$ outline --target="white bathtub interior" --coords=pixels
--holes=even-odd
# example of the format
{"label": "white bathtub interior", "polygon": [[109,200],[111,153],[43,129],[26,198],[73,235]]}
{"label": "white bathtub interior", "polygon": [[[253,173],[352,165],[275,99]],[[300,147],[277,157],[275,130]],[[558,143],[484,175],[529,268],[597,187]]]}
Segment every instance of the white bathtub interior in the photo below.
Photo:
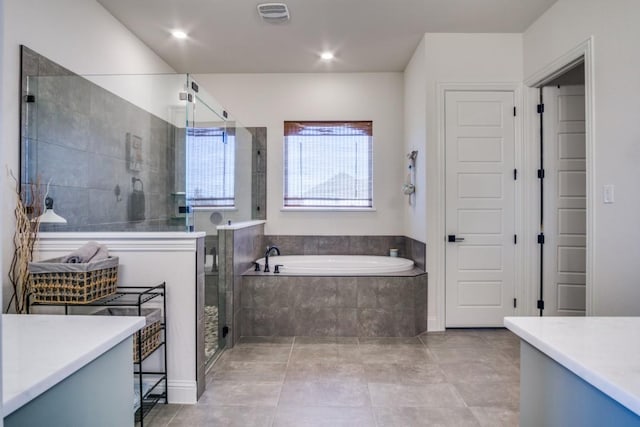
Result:
{"label": "white bathtub interior", "polygon": [[[378,274],[411,271],[414,267],[414,260],[396,257],[359,255],[275,255],[269,257],[269,268],[273,273],[275,265],[279,265],[280,274],[310,274],[323,275],[346,274]],[[265,257],[255,261],[260,265],[260,269],[264,271]]]}

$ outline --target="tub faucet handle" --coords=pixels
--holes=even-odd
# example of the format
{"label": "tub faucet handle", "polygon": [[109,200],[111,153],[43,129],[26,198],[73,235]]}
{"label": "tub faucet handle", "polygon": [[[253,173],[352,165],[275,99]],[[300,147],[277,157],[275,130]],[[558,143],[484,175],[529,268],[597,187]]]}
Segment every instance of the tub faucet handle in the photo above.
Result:
{"label": "tub faucet handle", "polygon": [[274,267],[274,274],[276,274],[280,273],[279,267],[283,267],[284,266],[280,264],[276,264]]}
{"label": "tub faucet handle", "polygon": [[254,264],[254,271],[260,271],[260,264],[257,262],[252,263]]}

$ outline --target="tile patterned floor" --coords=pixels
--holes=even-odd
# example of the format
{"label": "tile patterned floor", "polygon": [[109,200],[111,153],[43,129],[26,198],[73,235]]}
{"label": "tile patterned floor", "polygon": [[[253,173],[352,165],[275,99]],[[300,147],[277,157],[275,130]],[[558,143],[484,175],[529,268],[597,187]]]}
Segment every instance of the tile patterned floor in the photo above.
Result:
{"label": "tile patterned floor", "polygon": [[519,392],[519,340],[505,329],[470,329],[424,334],[415,338],[261,338],[244,339],[234,348],[225,352],[208,375],[207,390],[197,405],[159,405],[145,421],[145,426],[155,427],[166,426],[310,427],[473,426],[516,426],[518,422]]}

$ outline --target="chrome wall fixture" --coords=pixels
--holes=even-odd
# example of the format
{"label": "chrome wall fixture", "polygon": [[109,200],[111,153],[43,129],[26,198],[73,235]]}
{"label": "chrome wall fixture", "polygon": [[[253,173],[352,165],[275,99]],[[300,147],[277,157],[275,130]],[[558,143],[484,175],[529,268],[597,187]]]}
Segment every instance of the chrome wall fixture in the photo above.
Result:
{"label": "chrome wall fixture", "polygon": [[416,159],[418,154],[418,150],[414,150],[407,154],[408,162],[408,173],[402,188],[403,193],[409,197],[409,204],[411,205],[413,201],[413,197],[415,193],[415,182],[416,178],[415,173],[415,169]]}

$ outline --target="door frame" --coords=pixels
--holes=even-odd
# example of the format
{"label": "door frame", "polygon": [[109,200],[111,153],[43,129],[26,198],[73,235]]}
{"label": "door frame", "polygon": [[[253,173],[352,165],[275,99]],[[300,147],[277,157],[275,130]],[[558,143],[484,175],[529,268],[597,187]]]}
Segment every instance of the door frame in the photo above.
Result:
{"label": "door frame", "polygon": [[[584,62],[585,74],[585,102],[586,204],[586,275],[585,279],[586,293],[586,316],[593,315],[593,299],[595,282],[593,269],[596,252],[594,237],[595,233],[596,192],[595,161],[594,77],[593,44],[592,36],[553,61],[524,80],[524,109],[526,150],[524,154],[527,170],[532,172],[538,169],[538,154],[540,139],[539,118],[536,109],[539,100],[538,89],[559,76],[580,62]],[[526,228],[532,237],[526,244],[527,259],[536,259],[536,266],[529,266],[525,279],[528,285],[527,306],[533,310],[526,315],[535,315],[539,280],[539,253],[537,241],[533,238],[535,230],[539,230],[539,219],[535,213],[526,221]],[[535,211],[539,206],[539,184],[537,179],[529,179],[526,183],[527,196],[524,201],[527,211]]]}
{"label": "door frame", "polygon": [[[427,216],[432,218],[433,232],[428,232],[427,245],[429,251],[427,270],[429,273],[429,300],[434,301],[435,314],[429,313],[428,331],[441,331],[445,329],[446,309],[445,299],[446,287],[445,262],[446,240],[446,223],[445,198],[446,194],[445,163],[445,139],[446,135],[445,98],[447,91],[479,91],[514,92],[514,104],[517,112],[514,123],[514,144],[515,166],[519,171],[523,171],[523,126],[522,87],[520,83],[506,82],[508,83],[437,83],[437,120],[436,173],[431,177],[436,179],[432,187],[436,191],[427,207]],[[523,282],[524,274],[523,266],[525,241],[520,244],[524,222],[523,197],[523,179],[525,174],[521,173],[516,181],[514,202],[515,228],[519,243],[515,248],[515,275],[514,294],[519,302],[515,314],[523,314],[524,292]]]}

